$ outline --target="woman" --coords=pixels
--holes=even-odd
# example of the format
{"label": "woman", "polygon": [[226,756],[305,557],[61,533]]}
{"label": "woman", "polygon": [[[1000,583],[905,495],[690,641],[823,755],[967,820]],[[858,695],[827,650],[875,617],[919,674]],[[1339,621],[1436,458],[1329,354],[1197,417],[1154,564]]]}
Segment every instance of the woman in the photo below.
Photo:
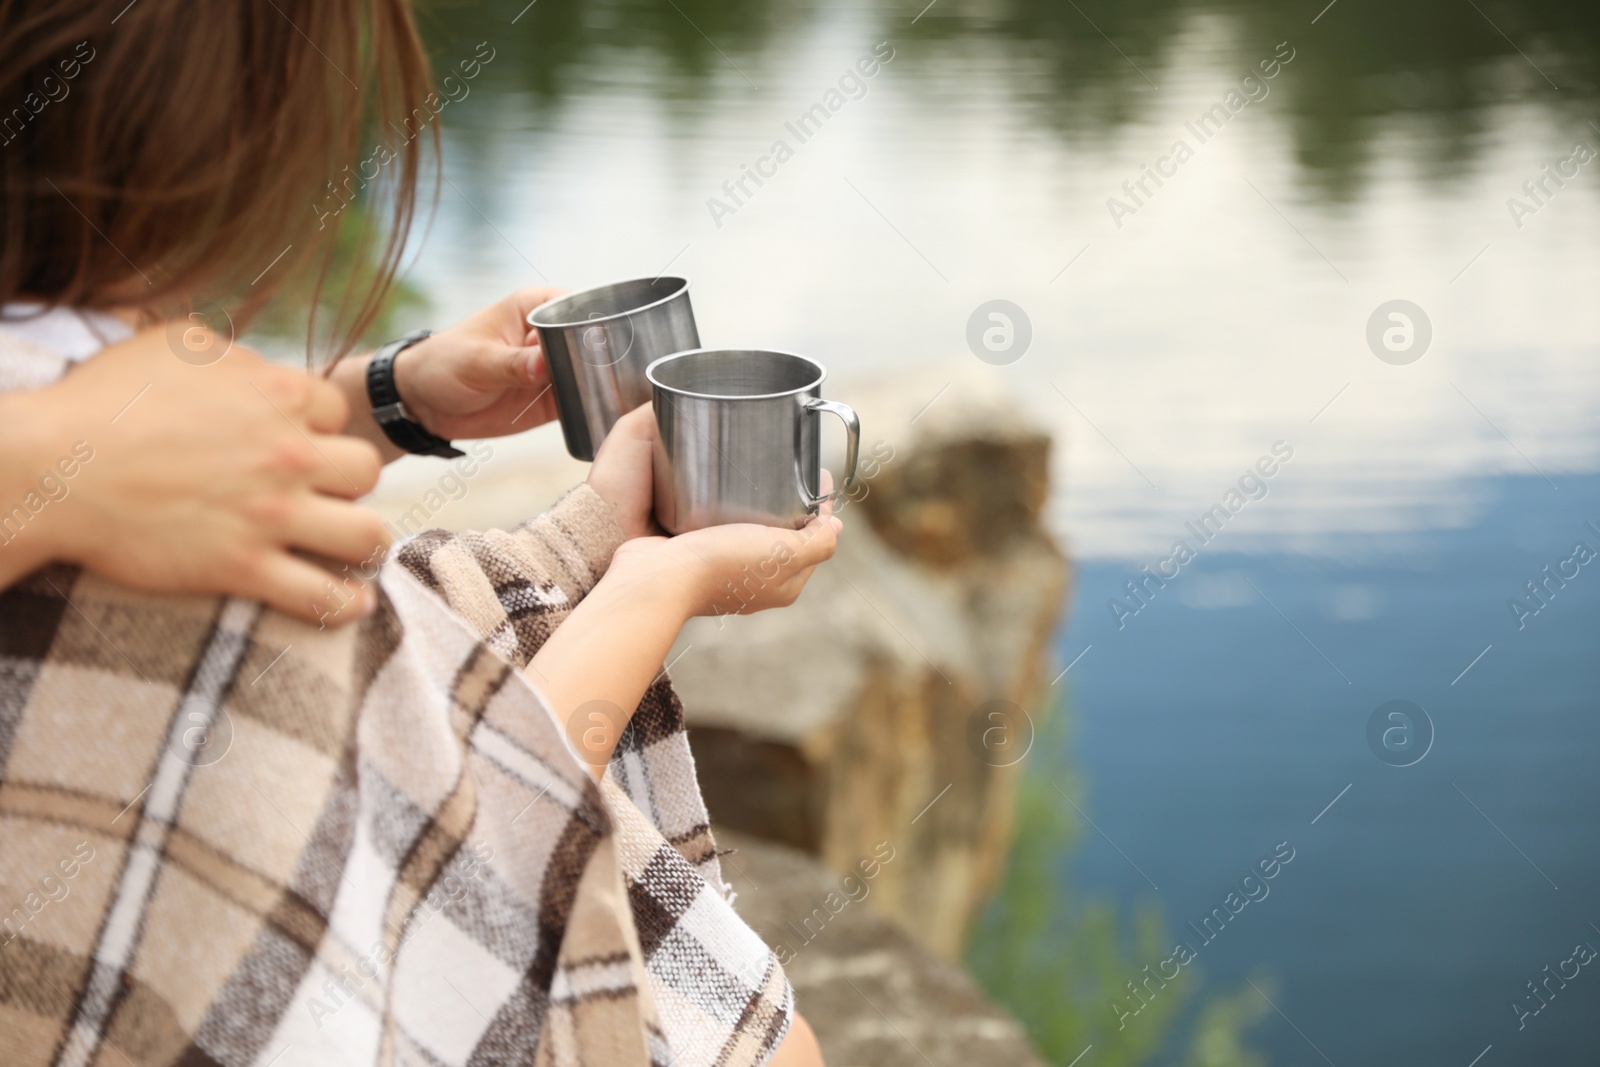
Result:
{"label": "woman", "polygon": [[[0,147],[0,380],[40,390],[3,401],[39,471],[25,497],[17,567],[66,557],[149,586],[205,588],[193,573],[151,577],[142,559],[172,559],[135,536],[110,537],[78,503],[110,508],[151,530],[181,528],[184,508],[215,523],[203,551],[252,526],[235,565],[264,584],[321,592],[329,575],[281,548],[296,545],[346,563],[337,582],[369,614],[345,629],[312,625],[245,599],[150,594],[68,564],[12,574],[0,608],[0,962],[0,1002],[9,1062],[26,1063],[821,1063],[777,960],[731,910],[662,657],[687,617],[717,610],[724,583],[762,560],[791,560],[752,607],[785,605],[833,550],[838,521],[823,517],[801,532],[735,525],[670,539],[649,536],[653,420],[644,409],[622,420],[581,485],[546,514],[510,532],[420,535],[379,568],[380,526],[331,496],[358,497],[375,479],[379,449],[341,434],[367,417],[349,369],[334,374],[343,391],[266,368],[241,351],[186,362],[169,337],[205,353],[225,345],[181,315],[205,299],[224,303],[242,325],[292,272],[330,249],[312,201],[363,149],[368,130],[427,125],[427,67],[401,0],[240,0],[211,4],[77,0],[36,9],[0,0],[0,91],[27,109]],[[394,357],[394,383],[422,432],[489,432],[538,381],[520,322],[536,294],[520,294]],[[295,432],[263,472],[260,450],[173,453],[168,394],[194,397],[237,419],[281,418]],[[394,185],[379,280],[390,278],[412,214],[419,148],[413,137],[383,162]],[[193,506],[158,462],[203,462],[231,507]],[[382,299],[379,284],[346,317],[344,337],[356,336]]]}

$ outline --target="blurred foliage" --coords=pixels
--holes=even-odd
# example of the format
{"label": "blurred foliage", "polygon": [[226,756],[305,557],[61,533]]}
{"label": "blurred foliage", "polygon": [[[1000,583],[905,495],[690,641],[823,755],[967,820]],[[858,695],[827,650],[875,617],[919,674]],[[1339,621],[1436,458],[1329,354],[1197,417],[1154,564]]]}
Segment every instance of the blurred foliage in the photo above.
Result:
{"label": "blurred foliage", "polygon": [[1137,1067],[1162,1048],[1177,1015],[1193,992],[1194,983],[1187,968],[1152,1000],[1147,1008],[1120,1029],[1113,1003],[1131,996],[1125,986],[1147,962],[1165,958],[1170,947],[1159,910],[1144,905],[1131,918],[1131,936],[1126,939],[1115,907],[1103,902],[1074,902],[1062,907],[1064,894],[1052,866],[1069,852],[1073,834],[1060,811],[1065,805],[1049,785],[1029,775],[1022,783],[1015,840],[1002,890],[973,931],[966,964],[989,995],[1021,1019],[1036,1047],[1050,1062],[1065,1066],[1093,1043],[1096,1064],[1105,1067]]}
{"label": "blurred foliage", "polygon": [[548,0],[530,5],[511,23],[524,0],[422,0],[416,6],[419,25],[428,44],[436,73],[441,77],[484,41],[496,51],[477,81],[490,92],[523,94],[539,112],[607,85],[644,83],[654,96],[705,106],[708,97],[724,83],[744,91],[757,85],[743,76],[757,73],[751,58],[788,36],[779,32],[782,19],[796,16],[794,7],[763,0],[748,2],[721,0]]}
{"label": "blurred foliage", "polygon": [[[967,967],[987,993],[1021,1020],[1036,1048],[1050,1063],[1066,1067],[1092,1043],[1095,1067],[1134,1067],[1150,1063],[1176,1045],[1175,1034],[1193,1000],[1198,1003],[1185,1067],[1265,1067],[1265,1059],[1245,1046],[1244,1034],[1261,1020],[1266,1003],[1250,988],[1229,996],[1203,997],[1196,964],[1192,962],[1155,994],[1137,1015],[1122,1019],[1114,1004],[1136,1005],[1128,984],[1143,977],[1143,968],[1169,956],[1176,939],[1169,936],[1159,904],[1142,903],[1125,919],[1110,901],[1078,899],[1060,870],[1077,842],[1076,822],[1058,787],[1072,797],[1076,791],[1070,771],[1053,766],[1044,774],[1036,764],[1021,780],[1013,842],[1000,890],[976,925],[968,942]],[[1063,751],[1068,713],[1063,700],[1040,728],[1035,748],[1042,753]]]}
{"label": "blurred foliage", "polygon": [[[316,291],[319,264],[313,264],[293,276],[251,326],[251,333],[271,339],[271,349],[293,348],[311,352],[318,363],[334,344],[340,306],[350,297],[359,302],[373,282],[376,272],[374,243],[379,239],[371,230],[370,213],[358,199],[355,208],[339,214],[328,276],[319,297]],[[391,285],[380,313],[359,340],[369,347],[394,337],[399,331],[397,321],[427,307],[426,296],[402,276]],[[312,337],[314,299],[316,336]]]}
{"label": "blurred foliage", "polygon": [[[1579,137],[1593,133],[1586,122],[1600,88],[1600,6],[1589,0],[1413,0],[1401,5],[1342,0],[1323,12],[1324,0],[942,0],[913,24],[906,12],[922,6],[878,0],[860,12],[863,39],[891,39],[898,47],[897,70],[915,69],[925,107],[967,90],[963,72],[976,45],[1003,55],[987,65],[1010,81],[1022,115],[1067,140],[1105,138],[1153,111],[1175,59],[1195,45],[1197,30],[1241,76],[1286,39],[1298,55],[1273,88],[1273,109],[1285,117],[1304,179],[1326,200],[1350,201],[1364,185],[1380,136],[1435,181],[1448,181],[1482,148],[1495,108],[1528,103],[1543,109]],[[421,0],[419,16],[441,72],[487,40],[499,53],[478,82],[482,90],[524,97],[536,126],[567,102],[617,84],[643,90],[665,101],[673,119],[688,122],[757,88],[823,15],[822,7],[758,0],[541,0],[514,17],[523,0]],[[505,116],[494,109],[462,109],[462,123],[492,131]]]}
{"label": "blurred foliage", "polygon": [[[1241,1036],[1259,1024],[1270,1010],[1269,1006],[1255,990],[1245,989],[1232,995],[1216,997],[1206,1003],[1196,1023],[1190,1045],[1186,1067],[1268,1067],[1266,1058],[1242,1044]],[[1263,977],[1252,981],[1270,997],[1274,991],[1272,983]]]}
{"label": "blurred foliage", "polygon": [[1214,30],[1222,41],[1219,61],[1236,63],[1240,78],[1284,40],[1296,49],[1296,58],[1274,84],[1305,179],[1325,198],[1348,201],[1360,192],[1379,136],[1395,131],[1395,145],[1435,180],[1447,180],[1481,149],[1493,108],[1530,102],[1587,137],[1588,109],[1600,91],[1600,5],[1576,0],[1483,0],[1475,5],[1449,0],[1412,0],[1402,5],[1343,0],[1324,10],[1326,0],[1287,3],[1275,0],[1004,0],[997,5],[969,0],[945,0],[942,17],[919,21],[919,36],[931,41],[958,41],[975,33],[1002,41],[1020,57],[1032,57],[1045,78],[1035,86],[1026,62],[1012,65],[1031,110],[1066,137],[1092,135],[1143,118],[1172,62],[1201,25]]}

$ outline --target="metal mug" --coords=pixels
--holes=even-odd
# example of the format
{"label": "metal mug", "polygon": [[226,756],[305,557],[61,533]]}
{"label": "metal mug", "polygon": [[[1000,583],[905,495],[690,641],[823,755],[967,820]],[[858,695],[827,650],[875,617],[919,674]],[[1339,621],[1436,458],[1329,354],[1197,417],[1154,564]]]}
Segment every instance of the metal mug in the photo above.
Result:
{"label": "metal mug", "polygon": [[622,415],[649,401],[652,393],[644,371],[653,360],[671,353],[698,348],[700,343],[690,301],[688,280],[677,276],[625,281],[570,294],[540,306],[529,314],[526,321],[537,329],[549,371],[568,453],[578,459],[592,462],[603,439]]}
{"label": "metal mug", "polygon": [[[691,350],[657,359],[647,367],[658,430],[654,468],[656,519],[667,532],[677,534],[724,523],[750,522],[798,528],[825,502],[848,493],[856,483],[860,431],[858,416],[849,406],[820,398],[826,368],[807,357],[781,352],[753,350]],[[846,473],[840,488],[826,495],[820,491],[820,414],[838,415],[847,428]]]}

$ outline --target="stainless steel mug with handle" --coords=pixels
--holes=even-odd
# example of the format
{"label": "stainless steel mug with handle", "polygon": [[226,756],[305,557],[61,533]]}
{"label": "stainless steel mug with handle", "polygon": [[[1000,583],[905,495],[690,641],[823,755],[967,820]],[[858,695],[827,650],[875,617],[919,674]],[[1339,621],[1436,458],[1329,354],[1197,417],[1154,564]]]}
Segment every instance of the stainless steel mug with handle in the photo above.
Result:
{"label": "stainless steel mug with handle", "polygon": [[649,401],[652,393],[644,371],[654,359],[700,345],[690,300],[688,280],[676,276],[625,281],[570,294],[540,306],[528,315],[528,323],[537,329],[550,374],[567,449],[574,458],[592,462],[604,437],[622,415]]}
{"label": "stainless steel mug with handle", "polygon": [[[677,534],[724,523],[749,522],[798,528],[825,502],[847,494],[856,483],[860,430],[857,415],[849,406],[820,398],[826,370],[814,360],[790,353],[754,350],[692,350],[658,359],[647,368],[658,427],[654,478],[657,521],[670,533]],[[821,493],[820,424],[824,412],[840,417],[847,431],[845,477],[834,493]]]}

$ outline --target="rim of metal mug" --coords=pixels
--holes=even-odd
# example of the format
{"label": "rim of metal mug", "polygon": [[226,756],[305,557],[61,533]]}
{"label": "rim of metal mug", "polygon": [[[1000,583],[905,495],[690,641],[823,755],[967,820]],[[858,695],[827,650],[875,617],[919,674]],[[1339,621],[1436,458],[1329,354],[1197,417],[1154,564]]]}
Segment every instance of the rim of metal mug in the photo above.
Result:
{"label": "rim of metal mug", "polygon": [[[689,398],[713,400],[745,400],[768,399],[801,394],[818,387],[826,380],[827,370],[821,363],[810,357],[782,350],[749,348],[731,348],[724,347],[712,349],[702,348],[687,350],[658,358],[646,367],[646,377],[653,387],[675,395]],[[761,353],[787,357],[799,360],[812,366],[818,374],[814,380],[797,388],[762,394],[721,394],[696,392],[667,385],[657,380],[656,369],[669,362],[694,356],[721,352],[740,353]]]}
{"label": "rim of metal mug", "polygon": [[[649,278],[633,278],[607,283],[562,296],[530,311],[526,317],[527,324],[534,327],[549,329],[562,329],[603,323],[631,316],[664,304],[683,295],[690,289],[690,280],[681,276],[657,276]],[[552,322],[539,321],[536,317],[542,313],[583,297],[606,290],[643,282],[652,286],[664,280],[679,283],[669,294],[637,307],[604,315],[570,321]]]}

